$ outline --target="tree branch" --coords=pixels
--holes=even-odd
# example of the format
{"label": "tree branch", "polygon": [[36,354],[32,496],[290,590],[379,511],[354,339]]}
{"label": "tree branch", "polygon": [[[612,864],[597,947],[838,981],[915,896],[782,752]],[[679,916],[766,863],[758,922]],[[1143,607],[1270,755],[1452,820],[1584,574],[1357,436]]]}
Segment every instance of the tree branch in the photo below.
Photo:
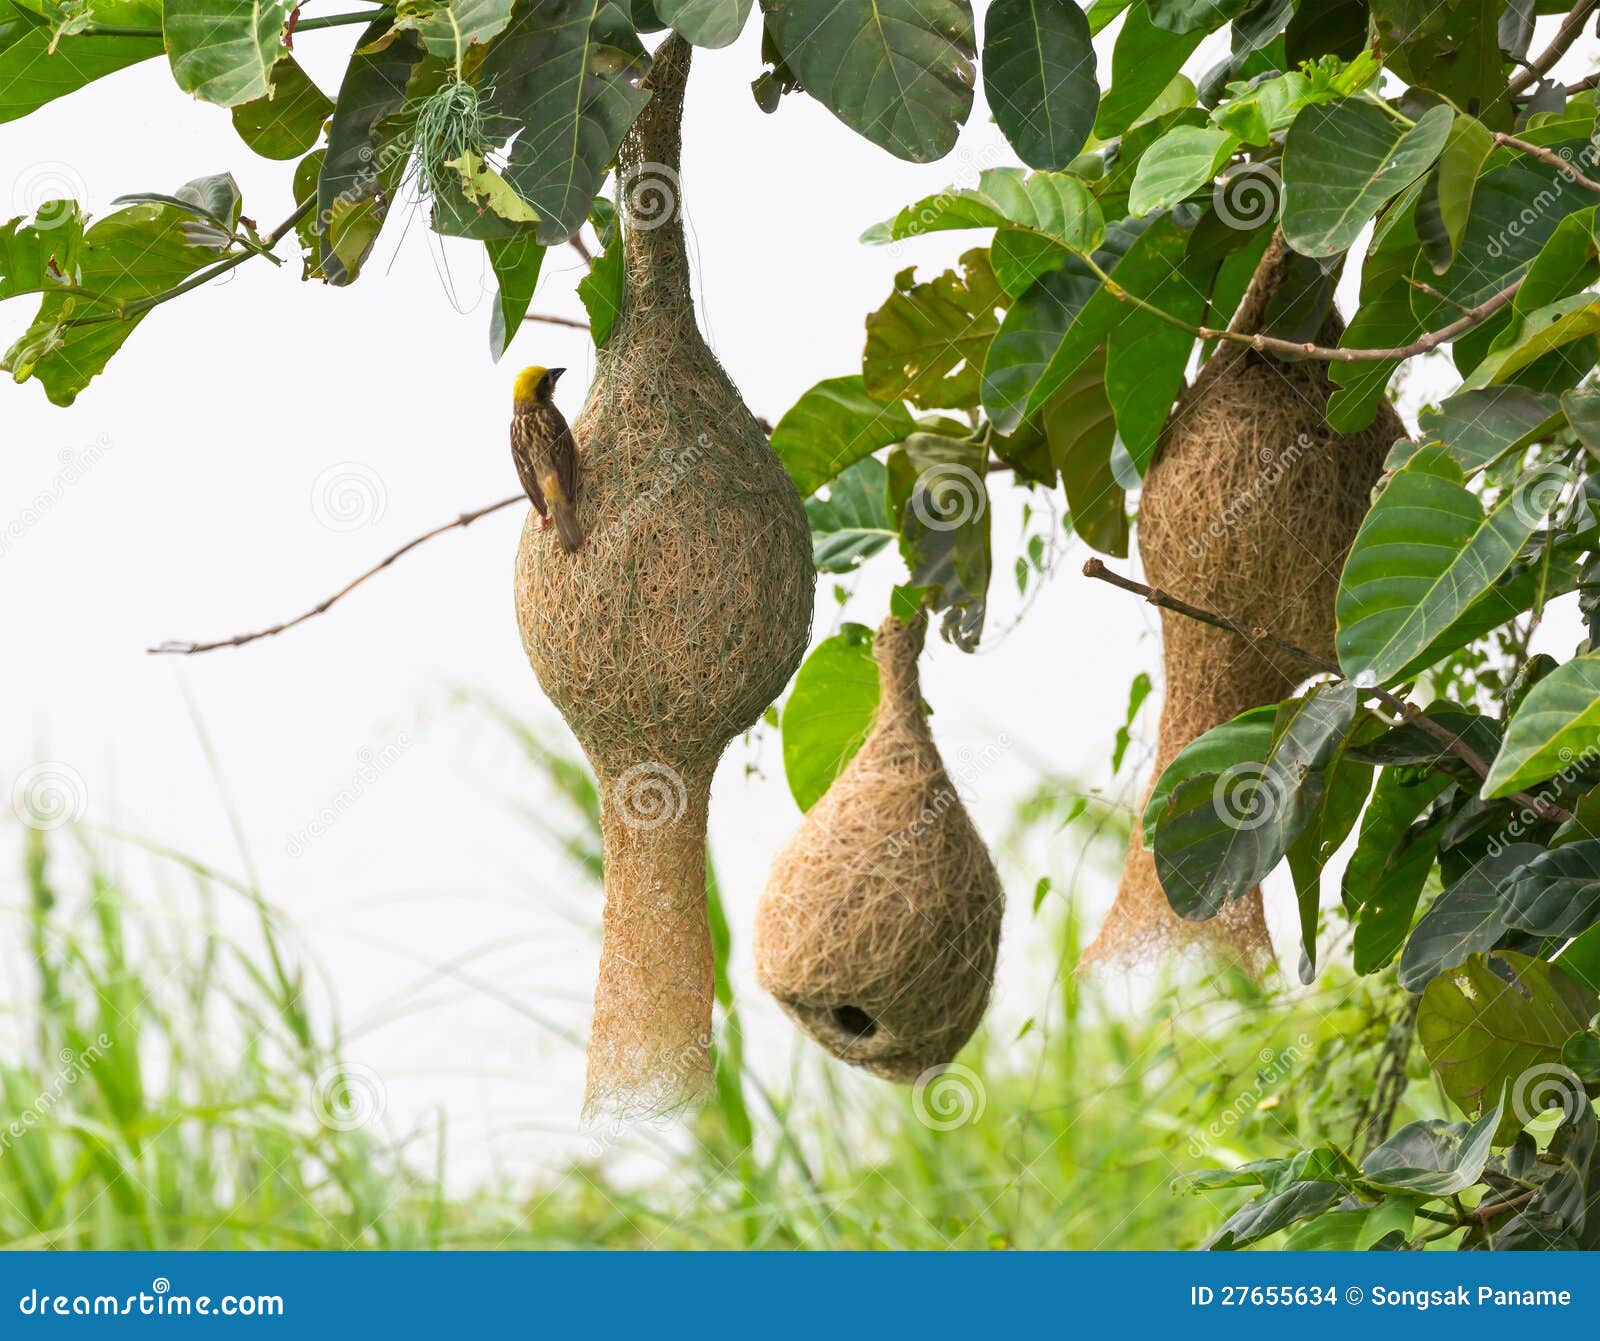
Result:
{"label": "tree branch", "polygon": [[590,323],[579,319],[554,314],[536,313],[525,313],[522,321],[533,323],[541,323],[581,330],[590,331]]}
{"label": "tree branch", "polygon": [[1544,78],[1581,35],[1590,16],[1600,4],[1600,0],[1580,0],[1563,21],[1545,51],[1510,80],[1508,92],[1513,99],[1519,97]]}
{"label": "tree branch", "polygon": [[1515,149],[1553,167],[1571,180],[1589,190],[1600,193],[1600,182],[1586,176],[1556,152],[1502,132],[1494,132],[1493,143]]}
{"label": "tree branch", "polygon": [[147,653],[188,656],[229,647],[236,647],[280,634],[324,613],[358,587],[428,540],[452,530],[466,527],[481,518],[525,500],[525,494],[519,493],[489,505],[467,512],[412,539],[311,608],[292,618],[266,628],[211,642],[168,641],[147,649]]}
{"label": "tree branch", "polygon": [[[1269,646],[1324,672],[1346,679],[1337,663],[1299,647],[1260,627],[1253,627],[1218,613],[1200,608],[1160,590],[1109,571],[1100,559],[1090,558],[1084,565],[1083,574],[1142,597],[1150,604],[1232,633],[1253,644]],[[1360,692],[1374,696],[1404,720],[1427,733],[1481,778],[1487,778],[1490,764],[1462,738],[1418,708],[1382,687],[1362,686]],[[1542,819],[1558,823],[1571,818],[1571,811],[1522,791],[1509,797]]]}
{"label": "tree branch", "polygon": [[1126,290],[1091,259],[1083,258],[1111,296],[1118,301],[1140,308],[1171,326],[1204,341],[1223,341],[1289,357],[1335,363],[1400,362],[1434,351],[1485,320],[1514,300],[1526,276],[1521,277],[1482,303],[1464,309],[1462,317],[1403,346],[1387,348],[1341,348],[1289,341],[1259,333],[1251,334],[1208,326],[1194,326]]}

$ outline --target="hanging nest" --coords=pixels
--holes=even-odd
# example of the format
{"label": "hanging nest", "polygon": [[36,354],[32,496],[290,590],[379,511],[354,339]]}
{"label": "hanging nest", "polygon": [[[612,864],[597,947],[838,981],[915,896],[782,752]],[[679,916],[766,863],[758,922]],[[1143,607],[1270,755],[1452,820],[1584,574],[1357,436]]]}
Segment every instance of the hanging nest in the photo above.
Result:
{"label": "hanging nest", "polygon": [[757,916],[754,946],[758,979],[797,1024],[833,1055],[889,1080],[912,1083],[932,1067],[951,1062],[980,1023],[990,997],[1001,929],[1003,891],[992,861],[945,770],[923,712],[917,668],[927,617],[921,613],[908,625],[890,617],[878,631],[874,650],[882,690],[876,720],[865,743],[777,855]]}
{"label": "hanging nest", "polygon": [[[1370,428],[1346,437],[1329,428],[1324,415],[1332,387],[1322,361],[1290,362],[1229,342],[1216,352],[1175,407],[1144,483],[1139,511],[1139,548],[1149,583],[1193,604],[1272,631],[1290,643],[1331,660],[1335,655],[1335,601],[1340,573],[1391,445],[1407,434],[1401,419],[1385,400]],[[1188,742],[1248,709],[1280,701],[1308,677],[1306,663],[1173,612],[1162,610],[1165,694],[1151,785]],[[1274,960],[1259,890],[1253,890],[1208,921],[1185,921],[1170,909],[1137,820],[1115,903],[1083,962],[1126,965],[1198,943],[1232,958],[1259,976]],[[1264,257],[1232,328],[1257,333],[1285,271],[1285,245],[1279,235]],[[1336,345],[1344,326],[1333,312],[1320,333],[1319,344]]]}
{"label": "hanging nest", "polygon": [[[624,212],[625,297],[574,432],[580,451],[579,521],[587,539],[575,556],[529,515],[516,562],[516,603],[523,644],[540,682],[584,747],[599,781],[605,854],[604,940],[591,1036],[585,1112],[635,1117],[662,1115],[703,1096],[709,1086],[713,961],[706,914],[705,836],[708,792],[714,768],[728,741],[753,725],[791,677],[808,643],[815,582],[807,520],[796,489],[696,326],[681,219],[677,208],[637,221]],[[682,104],[691,48],[678,36],[667,38],[643,84],[653,95],[623,143],[618,168],[624,197],[644,174],[678,187]]]}

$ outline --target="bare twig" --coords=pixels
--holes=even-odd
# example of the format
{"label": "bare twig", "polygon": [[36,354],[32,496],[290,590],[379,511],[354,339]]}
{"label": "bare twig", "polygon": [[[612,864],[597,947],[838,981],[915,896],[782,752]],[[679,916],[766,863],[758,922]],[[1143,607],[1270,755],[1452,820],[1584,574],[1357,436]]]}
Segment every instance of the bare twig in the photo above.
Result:
{"label": "bare twig", "polygon": [[594,258],[590,249],[580,233],[574,233],[572,237],[568,239],[569,243],[584,261],[586,265],[592,268]]}
{"label": "bare twig", "polygon": [[1463,316],[1445,326],[1425,334],[1406,345],[1387,348],[1350,348],[1321,346],[1314,343],[1289,341],[1259,333],[1252,334],[1208,326],[1194,326],[1126,290],[1090,259],[1087,264],[1098,275],[1106,291],[1116,300],[1137,307],[1173,327],[1204,341],[1223,341],[1289,357],[1334,363],[1399,362],[1430,352],[1454,340],[1509,304],[1515,297],[1526,277],[1521,277],[1480,304],[1463,309]]}
{"label": "bare twig", "polygon": [[591,327],[589,322],[556,314],[534,313],[526,313],[523,318],[523,322],[548,324],[563,327],[588,331]]}
{"label": "bare twig", "polygon": [[1558,153],[1508,134],[1497,132],[1493,135],[1494,142],[1499,145],[1516,149],[1552,167],[1573,181],[1589,190],[1600,193],[1600,182],[1586,176]]}
{"label": "bare twig", "polygon": [[1581,35],[1589,18],[1600,4],[1600,0],[1580,0],[1562,22],[1549,45],[1541,54],[1510,80],[1508,92],[1513,99],[1519,97],[1544,78]]}
{"label": "bare twig", "polygon": [[[1193,605],[1156,588],[1111,572],[1100,559],[1090,558],[1084,565],[1083,574],[1143,597],[1148,603],[1234,634],[1253,644],[1270,646],[1323,672],[1345,678],[1337,663],[1280,638],[1272,632]],[[1481,778],[1487,778],[1490,764],[1460,736],[1413,705],[1380,686],[1360,686],[1361,691],[1376,698],[1405,721],[1428,734]],[[1509,797],[1542,819],[1558,823],[1571,818],[1570,810],[1525,792],[1516,792]]]}
{"label": "bare twig", "polygon": [[464,528],[481,518],[526,500],[525,495],[520,493],[486,506],[467,512],[410,540],[313,607],[292,618],[266,628],[211,642],[168,641],[147,649],[150,654],[192,655],[230,647],[237,647],[282,633],[324,613],[358,587],[428,540],[455,529]]}

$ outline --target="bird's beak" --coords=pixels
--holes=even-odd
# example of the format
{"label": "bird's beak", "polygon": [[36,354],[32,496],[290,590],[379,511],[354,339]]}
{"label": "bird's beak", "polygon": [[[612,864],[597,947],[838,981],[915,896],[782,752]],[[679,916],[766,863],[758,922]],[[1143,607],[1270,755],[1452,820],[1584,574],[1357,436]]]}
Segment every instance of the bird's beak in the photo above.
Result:
{"label": "bird's beak", "polygon": [[565,368],[552,368],[548,370],[547,376],[549,384],[553,387],[556,382],[566,370]]}

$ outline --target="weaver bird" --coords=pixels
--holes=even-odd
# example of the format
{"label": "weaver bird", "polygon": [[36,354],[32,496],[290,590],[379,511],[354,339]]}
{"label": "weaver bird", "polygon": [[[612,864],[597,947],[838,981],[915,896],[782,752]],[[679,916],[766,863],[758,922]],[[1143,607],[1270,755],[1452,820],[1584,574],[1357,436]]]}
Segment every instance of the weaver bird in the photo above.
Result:
{"label": "weaver bird", "polygon": [[510,438],[514,463],[522,486],[539,516],[539,529],[553,521],[564,548],[571,553],[580,549],[583,535],[577,520],[578,456],[576,445],[569,426],[553,400],[554,385],[565,369],[534,366],[525,369],[516,377]]}

